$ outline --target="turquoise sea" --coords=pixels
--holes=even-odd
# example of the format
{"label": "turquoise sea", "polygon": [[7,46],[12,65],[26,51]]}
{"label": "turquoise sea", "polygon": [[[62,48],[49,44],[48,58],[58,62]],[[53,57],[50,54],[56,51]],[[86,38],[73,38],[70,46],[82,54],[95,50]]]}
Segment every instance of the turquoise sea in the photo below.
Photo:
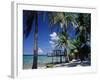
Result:
{"label": "turquoise sea", "polygon": [[[23,58],[23,69],[31,69],[32,67],[33,60],[33,56],[31,55],[24,55]],[[45,63],[51,63],[52,61],[52,57],[44,56],[46,55],[39,55],[38,58],[38,67],[43,67],[47,64]],[[56,57],[58,58],[54,57],[53,60],[55,63],[56,61],[60,62],[60,57]],[[63,62],[65,60],[63,56]]]}

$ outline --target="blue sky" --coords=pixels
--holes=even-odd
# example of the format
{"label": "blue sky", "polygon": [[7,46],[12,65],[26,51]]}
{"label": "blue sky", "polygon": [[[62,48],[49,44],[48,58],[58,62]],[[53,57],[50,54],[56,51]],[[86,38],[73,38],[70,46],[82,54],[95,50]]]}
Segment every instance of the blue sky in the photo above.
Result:
{"label": "blue sky", "polygon": [[[45,20],[43,20],[43,15],[40,11],[39,13],[40,13],[38,16],[38,42],[39,54],[48,54],[46,53],[52,49],[51,43],[50,45],[51,36],[49,35],[54,35],[54,32],[56,32],[56,29],[54,29],[51,33],[50,31],[50,27],[48,17],[49,16],[45,15]],[[23,36],[23,49],[24,55],[27,54],[28,55],[32,55],[33,54],[34,40],[34,27],[35,27],[33,22],[32,28],[33,27],[31,32],[27,38],[24,38]],[[72,25],[71,23],[69,26],[68,33],[70,33],[70,35],[72,38],[74,34],[75,36],[75,30]],[[26,20],[27,18],[24,14],[23,17],[23,29],[24,29],[26,25]],[[55,26],[59,26],[61,25],[57,25]]]}

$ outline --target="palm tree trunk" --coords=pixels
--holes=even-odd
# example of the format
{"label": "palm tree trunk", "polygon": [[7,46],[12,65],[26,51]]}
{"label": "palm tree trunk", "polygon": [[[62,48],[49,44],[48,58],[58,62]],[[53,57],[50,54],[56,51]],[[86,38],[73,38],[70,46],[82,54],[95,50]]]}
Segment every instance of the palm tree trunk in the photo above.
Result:
{"label": "palm tree trunk", "polygon": [[62,55],[60,53],[60,63],[62,63]]}
{"label": "palm tree trunk", "polygon": [[70,62],[68,52],[67,54],[67,49],[66,47],[64,51],[65,53],[65,62]]}
{"label": "palm tree trunk", "polygon": [[34,54],[33,58],[33,62],[32,69],[37,69],[38,57],[38,13],[36,11],[36,15],[35,13],[36,17],[35,15],[35,26],[34,39],[34,53],[33,56]]}

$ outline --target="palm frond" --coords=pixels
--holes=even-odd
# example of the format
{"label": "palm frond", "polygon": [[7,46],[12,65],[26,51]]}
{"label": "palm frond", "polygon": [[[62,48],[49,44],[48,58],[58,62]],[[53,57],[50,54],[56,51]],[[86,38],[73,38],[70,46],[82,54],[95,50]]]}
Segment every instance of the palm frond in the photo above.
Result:
{"label": "palm frond", "polygon": [[35,11],[31,11],[25,10],[23,11],[23,15],[24,13],[27,18],[26,23],[26,29],[24,30],[24,34],[26,38],[27,38],[30,33],[32,29],[32,26],[35,15]]}

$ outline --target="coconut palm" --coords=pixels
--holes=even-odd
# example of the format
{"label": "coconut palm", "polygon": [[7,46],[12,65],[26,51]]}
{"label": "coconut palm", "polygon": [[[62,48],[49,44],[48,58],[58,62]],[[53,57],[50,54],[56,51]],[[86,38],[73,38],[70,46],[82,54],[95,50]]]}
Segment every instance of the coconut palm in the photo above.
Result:
{"label": "coconut palm", "polygon": [[65,56],[66,61],[70,62],[69,61],[69,57],[67,53],[68,43],[68,36],[66,32],[60,32],[58,36],[59,36],[59,39],[56,43],[56,47],[61,48],[65,49],[64,50],[64,53],[66,57]]}
{"label": "coconut palm", "polygon": [[63,48],[64,48],[64,52],[66,56],[66,61],[70,62],[69,61],[69,58],[67,50],[68,46],[69,43],[70,45],[70,41],[68,39],[67,28],[70,23],[74,24],[73,23],[75,24],[76,23],[75,20],[76,16],[75,18],[75,14],[71,13],[59,12],[52,12],[50,13],[49,14],[50,17],[49,17],[51,28],[52,29],[56,26],[54,25],[58,24],[60,25],[55,27],[58,27],[59,29],[59,27],[63,30],[62,31],[58,32],[59,40],[57,41],[55,41],[56,47]]}
{"label": "coconut palm", "polygon": [[35,22],[35,26],[34,37],[34,48],[33,52],[34,50],[33,62],[32,69],[36,69],[37,67],[38,53],[38,12],[36,11],[30,11],[24,10],[23,13],[27,18],[26,23],[26,27],[24,31],[24,34],[26,38],[28,37],[32,29],[32,25],[34,21]]}
{"label": "coconut palm", "polygon": [[60,32],[59,31],[58,36],[59,39],[55,42],[56,48],[60,48],[64,49],[64,51],[66,62],[70,62],[69,56],[67,50],[67,49],[71,49],[73,47],[74,48],[76,47],[72,44],[71,43],[69,39],[68,40],[68,36],[67,32]]}
{"label": "coconut palm", "polygon": [[[81,56],[82,60],[86,54],[87,55],[90,51],[89,45],[88,47],[86,43],[89,42],[90,42],[90,38],[91,28],[91,15],[86,13],[79,13],[77,14],[78,16],[76,19],[78,26],[76,29],[76,36],[78,34],[77,40],[72,43],[75,45],[76,45],[78,51],[80,56]],[[86,48],[87,46],[87,50]]]}

